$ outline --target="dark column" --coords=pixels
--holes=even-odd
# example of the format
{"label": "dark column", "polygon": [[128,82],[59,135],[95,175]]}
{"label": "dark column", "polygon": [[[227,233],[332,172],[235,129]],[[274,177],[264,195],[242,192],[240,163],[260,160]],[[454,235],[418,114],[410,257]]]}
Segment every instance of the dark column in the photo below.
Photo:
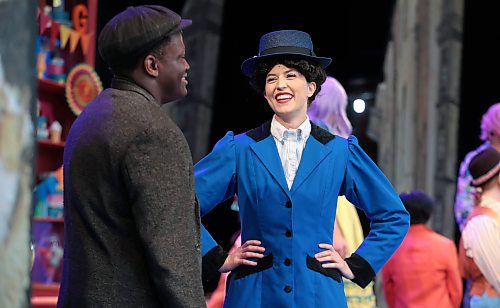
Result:
{"label": "dark column", "polygon": [[185,30],[184,36],[188,60],[191,67],[188,73],[188,96],[181,101],[168,104],[165,107],[184,133],[190,145],[195,163],[208,152],[208,145],[210,134],[213,100],[215,92],[218,62],[221,29],[224,0],[187,0],[184,5],[182,16],[193,20],[192,26]]}
{"label": "dark column", "polygon": [[0,185],[0,307],[29,307],[29,299],[31,258],[30,249],[30,236],[31,196],[34,173],[34,134],[35,61],[34,45],[35,41],[36,1],[26,1],[0,0]]}

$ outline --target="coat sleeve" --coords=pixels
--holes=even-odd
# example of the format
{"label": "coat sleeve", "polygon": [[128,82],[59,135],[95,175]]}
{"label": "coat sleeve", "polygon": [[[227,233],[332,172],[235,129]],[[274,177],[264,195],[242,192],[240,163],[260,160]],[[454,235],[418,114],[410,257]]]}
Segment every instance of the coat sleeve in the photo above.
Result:
{"label": "coat sleeve", "polygon": [[455,244],[451,240],[447,242],[446,246],[446,251],[450,252],[446,255],[445,262],[447,262],[446,275],[446,281],[447,289],[449,293],[450,301],[453,307],[459,307],[462,300],[463,289],[462,285],[462,281],[459,270],[459,266],[457,250]]}
{"label": "coat sleeve", "polygon": [[144,250],[151,279],[163,306],[184,307],[203,306],[204,302],[201,278],[200,231],[199,209],[195,199],[192,166],[189,150],[183,136],[177,130],[160,127],[151,127],[135,139],[129,147],[124,159],[122,168],[131,204],[131,211],[140,238],[143,244]]}
{"label": "coat sleeve", "polygon": [[[201,215],[203,216],[209,212],[216,206],[225,200],[234,196],[236,184],[235,182],[236,174],[236,152],[233,132],[228,132],[222,139],[218,141],[213,150],[196,164],[194,168],[195,172],[195,184],[197,197],[200,203]],[[227,255],[217,243],[206,229],[202,226],[201,234],[202,244],[203,268],[203,279],[207,281],[211,279],[216,274],[218,274],[218,270],[225,260]]]}
{"label": "coat sleeve", "polygon": [[409,215],[394,188],[382,172],[366,153],[362,150],[354,136],[349,136],[348,141],[348,158],[342,190],[345,194],[347,199],[364,212],[370,221],[370,232],[352,256],[346,259],[355,276],[352,281],[363,287],[368,284],[401,244],[409,228]]}

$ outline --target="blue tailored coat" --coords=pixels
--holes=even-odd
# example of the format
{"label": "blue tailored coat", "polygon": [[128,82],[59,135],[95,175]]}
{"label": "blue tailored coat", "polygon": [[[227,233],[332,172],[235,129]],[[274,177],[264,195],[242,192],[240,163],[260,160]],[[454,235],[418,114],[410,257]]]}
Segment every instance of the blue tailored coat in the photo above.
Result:
{"label": "blue tailored coat", "polygon": [[[260,240],[265,248],[264,258],[259,260],[257,266],[240,266],[233,270],[228,279],[228,287],[224,307],[341,307],[347,307],[340,271],[333,269],[324,269],[313,255],[324,250],[317,246],[321,243],[333,243],[333,231],[338,196],[343,195],[364,212],[371,221],[370,233],[352,256],[346,260],[356,277],[353,281],[365,287],[399,246],[409,229],[409,216],[393,187],[376,165],[359,146],[356,138],[352,136],[347,139],[334,135],[312,123],[311,134],[307,141],[292,187],[288,188],[281,162],[274,139],[270,132],[270,121],[260,127],[239,135],[228,132],[215,146],[213,151],[195,165],[195,187],[203,216],[218,204],[237,193],[240,212],[242,243],[251,239]],[[212,253],[218,246],[206,229],[202,228],[202,252],[204,258]]]}

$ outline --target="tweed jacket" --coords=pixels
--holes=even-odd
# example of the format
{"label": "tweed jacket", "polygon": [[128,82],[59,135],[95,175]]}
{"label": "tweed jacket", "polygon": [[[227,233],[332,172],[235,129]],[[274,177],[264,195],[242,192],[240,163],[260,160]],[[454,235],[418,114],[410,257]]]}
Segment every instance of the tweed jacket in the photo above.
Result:
{"label": "tweed jacket", "polygon": [[[306,143],[293,185],[289,190],[274,139],[270,132],[270,122],[239,136],[229,132],[217,143],[212,152],[195,165],[195,185],[203,216],[222,201],[237,193],[240,211],[242,243],[250,239],[260,240],[265,250],[265,257],[259,260],[257,266],[238,266],[228,278],[228,289],[224,307],[333,307],[347,307],[340,271],[333,269],[325,269],[313,256],[322,250],[317,244],[333,242],[333,230],[338,196],[343,195],[367,214],[371,221],[371,231],[357,250],[347,261],[356,277],[353,281],[364,287],[372,280],[375,274],[389,258],[402,241],[409,227],[409,216],[392,186],[380,170],[358,145],[355,137],[343,138],[332,134],[312,123],[311,134]],[[202,227],[202,250],[204,266],[223,254],[209,233]]]}
{"label": "tweed jacket", "polygon": [[64,192],[65,248],[63,274],[58,303],[59,307],[203,307],[204,303],[201,279],[200,226],[199,208],[195,197],[192,158],[186,141],[181,131],[167,115],[149,92],[130,81],[115,77],[111,87],[102,92],[78,117],[70,129],[64,153]]}

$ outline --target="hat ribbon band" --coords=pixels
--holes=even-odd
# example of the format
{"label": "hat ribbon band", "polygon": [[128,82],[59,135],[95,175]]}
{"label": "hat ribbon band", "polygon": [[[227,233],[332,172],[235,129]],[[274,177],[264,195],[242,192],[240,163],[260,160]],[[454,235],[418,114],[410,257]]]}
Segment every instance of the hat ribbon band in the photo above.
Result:
{"label": "hat ribbon band", "polygon": [[500,171],[500,163],[498,163],[498,164],[485,174],[481,176],[476,179],[472,180],[472,184],[475,186],[481,185],[482,184],[486,182],[494,175]]}
{"label": "hat ribbon band", "polygon": [[259,53],[259,56],[263,56],[271,54],[288,53],[294,53],[306,55],[311,56],[315,56],[314,52],[311,50],[307,48],[291,46],[282,46],[278,47],[275,47],[269,48]]}

